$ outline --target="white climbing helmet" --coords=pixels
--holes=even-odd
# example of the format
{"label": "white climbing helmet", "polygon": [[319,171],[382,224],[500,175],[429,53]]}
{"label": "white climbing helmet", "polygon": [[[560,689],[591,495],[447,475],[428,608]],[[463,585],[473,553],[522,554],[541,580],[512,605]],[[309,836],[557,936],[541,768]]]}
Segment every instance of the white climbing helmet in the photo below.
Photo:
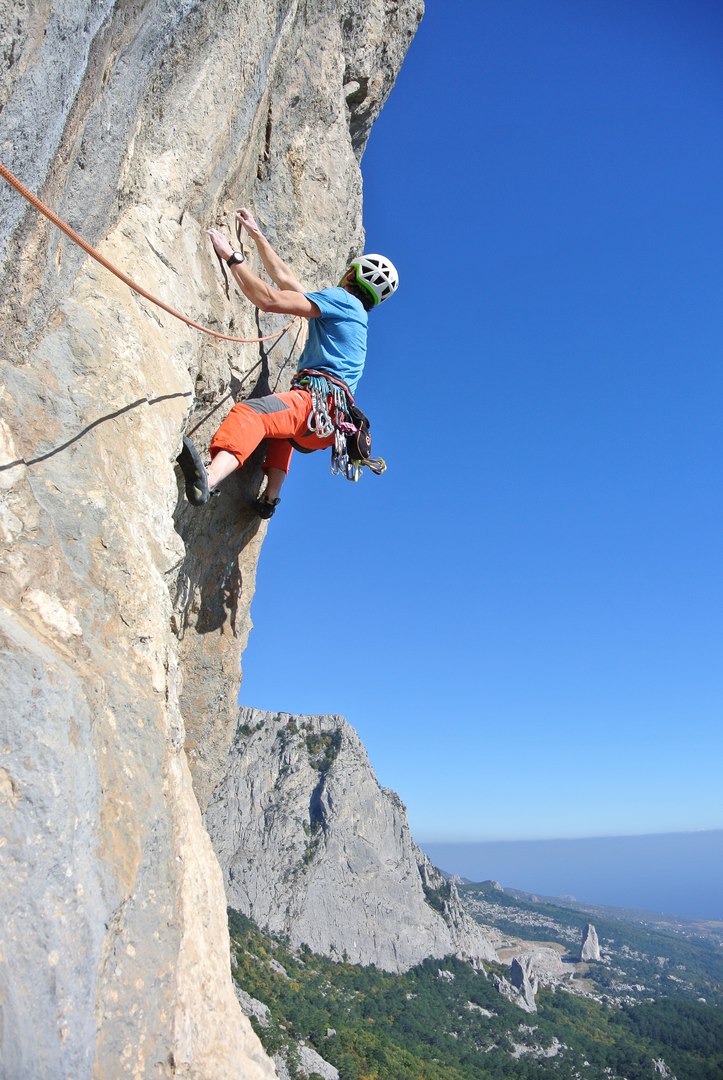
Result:
{"label": "white climbing helmet", "polygon": [[371,297],[375,306],[381,303],[393,294],[398,287],[399,279],[397,271],[392,262],[380,254],[364,254],[350,263],[350,268],[354,268],[357,282]]}

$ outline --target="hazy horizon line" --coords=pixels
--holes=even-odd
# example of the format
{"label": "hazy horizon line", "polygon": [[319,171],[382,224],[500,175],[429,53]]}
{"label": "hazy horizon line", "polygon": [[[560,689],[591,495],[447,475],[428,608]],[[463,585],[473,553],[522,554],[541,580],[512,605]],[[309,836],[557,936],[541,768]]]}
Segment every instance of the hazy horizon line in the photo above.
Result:
{"label": "hazy horizon line", "polygon": [[723,826],[691,829],[669,830],[658,832],[624,833],[598,833],[579,835],[536,837],[523,837],[459,839],[437,838],[426,837],[421,839],[415,836],[415,842],[421,846],[428,844],[463,845],[482,844],[547,843],[600,840],[624,840],[690,836],[715,833],[723,833]]}

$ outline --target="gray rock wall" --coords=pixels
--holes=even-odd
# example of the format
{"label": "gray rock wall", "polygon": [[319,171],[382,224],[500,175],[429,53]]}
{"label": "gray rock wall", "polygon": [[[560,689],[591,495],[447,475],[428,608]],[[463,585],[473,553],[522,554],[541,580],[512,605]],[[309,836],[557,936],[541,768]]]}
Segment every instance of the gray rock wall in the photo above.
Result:
{"label": "gray rock wall", "polygon": [[214,792],[204,818],[223,871],[229,905],[292,942],[335,958],[401,972],[426,957],[454,954],[476,961],[497,959],[489,937],[463,910],[454,887],[435,870],[412,839],[404,807],[395,792],[379,787],[359,738],[343,718],[336,716],[294,717],[242,707],[225,775]]}
{"label": "gray rock wall", "polygon": [[[250,466],[208,510],[194,515],[181,501],[174,460],[186,427],[202,447],[235,397],[284,384],[300,344],[296,332],[267,345],[230,345],[193,331],[143,299],[90,259],[0,180],[0,324],[4,330],[0,393],[0,627],[3,692],[0,725],[0,1002],[0,1074],[10,1077],[273,1076],[275,1071],[239,1010],[231,985],[223,883],[200,813],[223,768],[233,722],[257,558],[265,530],[244,506],[259,478]],[[260,319],[242,298],[226,302],[204,229],[231,225],[233,207],[247,202],[310,287],[327,284],[362,243],[359,159],[367,132],[386,97],[421,14],[417,0],[397,4],[283,0],[148,0],[140,3],[106,0],[0,0],[0,160],[88,240],[147,289],[203,324],[246,338],[281,327],[281,319]]]}

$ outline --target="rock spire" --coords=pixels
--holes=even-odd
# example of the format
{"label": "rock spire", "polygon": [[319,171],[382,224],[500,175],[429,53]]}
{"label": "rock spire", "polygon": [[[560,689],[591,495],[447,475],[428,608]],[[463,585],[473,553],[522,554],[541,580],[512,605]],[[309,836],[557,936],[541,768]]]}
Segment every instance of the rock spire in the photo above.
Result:
{"label": "rock spire", "polygon": [[601,961],[601,951],[595,926],[591,923],[587,923],[583,931],[580,953],[580,961]]}

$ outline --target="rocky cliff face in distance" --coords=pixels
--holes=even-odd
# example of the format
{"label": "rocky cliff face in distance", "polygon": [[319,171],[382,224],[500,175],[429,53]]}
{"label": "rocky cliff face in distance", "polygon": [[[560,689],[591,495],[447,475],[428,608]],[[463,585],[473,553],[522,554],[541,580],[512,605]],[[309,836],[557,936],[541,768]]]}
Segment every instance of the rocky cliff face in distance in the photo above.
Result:
{"label": "rocky cliff face in distance", "polygon": [[[252,464],[206,510],[194,514],[182,501],[174,462],[186,429],[202,449],[234,398],[286,385],[302,340],[298,328],[267,344],[233,345],[194,331],[138,295],[81,252],[0,179],[0,321],[4,333],[0,398],[0,623],[3,693],[0,727],[0,1002],[0,1072],[9,1077],[271,1077],[275,1071],[237,1005],[231,983],[223,881],[200,815],[222,772],[231,735],[258,553],[265,529],[245,506],[260,479]],[[204,231],[210,226],[230,229],[235,205],[249,204],[302,281],[315,288],[333,281],[362,242],[359,157],[422,14],[420,0],[370,1],[225,0],[51,0],[44,4],[0,2],[0,160],[33,191],[140,285],[199,322],[235,336],[254,338],[283,327],[279,318],[261,318],[238,296],[227,302]]]}
{"label": "rocky cliff face in distance", "polygon": [[536,997],[540,985],[554,987],[566,978],[572,980],[573,972],[566,972],[559,953],[555,949],[538,946],[532,949],[524,949],[510,959],[510,981],[498,976],[496,984],[501,993],[511,1001],[526,1011],[537,1012]]}
{"label": "rocky cliff face in distance", "polygon": [[294,716],[241,708],[225,774],[212,796],[204,818],[224,875],[229,906],[253,918],[261,926],[315,952],[396,972],[403,971],[425,958],[455,954],[475,962],[497,959],[490,937],[462,908],[454,885],[443,878],[413,841],[402,802],[394,792],[379,787],[359,737],[340,716]]}

